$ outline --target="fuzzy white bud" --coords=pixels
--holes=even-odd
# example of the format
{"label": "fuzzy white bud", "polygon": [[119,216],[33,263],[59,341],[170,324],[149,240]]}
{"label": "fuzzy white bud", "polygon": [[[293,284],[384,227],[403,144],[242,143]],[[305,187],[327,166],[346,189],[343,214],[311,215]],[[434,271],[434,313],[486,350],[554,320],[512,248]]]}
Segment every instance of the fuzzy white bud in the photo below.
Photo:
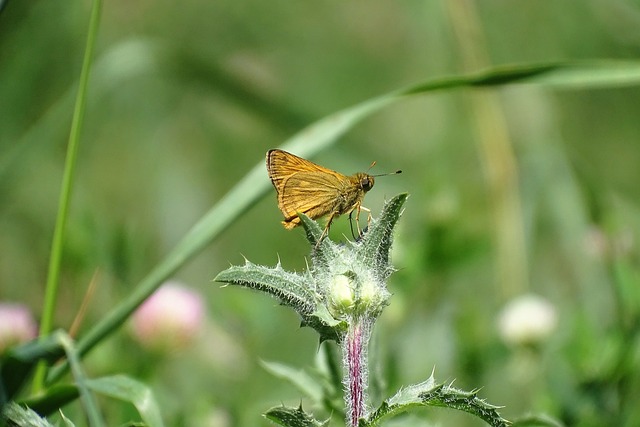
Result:
{"label": "fuzzy white bud", "polygon": [[359,289],[359,300],[358,298],[359,305],[363,310],[367,310],[373,307],[377,308],[380,302],[381,298],[380,290],[376,283],[370,280],[367,280],[362,283]]}
{"label": "fuzzy white bud", "polygon": [[344,274],[340,274],[335,276],[331,279],[329,291],[329,300],[330,304],[329,308],[334,316],[343,314],[351,309],[354,304],[354,293],[351,279]]}
{"label": "fuzzy white bud", "polygon": [[557,314],[553,305],[547,300],[539,296],[530,294],[526,294],[518,297],[509,302],[503,309],[500,314],[498,322],[498,326],[500,334],[504,342],[510,345],[519,345],[536,344],[542,342],[550,336],[556,328],[557,324]]}

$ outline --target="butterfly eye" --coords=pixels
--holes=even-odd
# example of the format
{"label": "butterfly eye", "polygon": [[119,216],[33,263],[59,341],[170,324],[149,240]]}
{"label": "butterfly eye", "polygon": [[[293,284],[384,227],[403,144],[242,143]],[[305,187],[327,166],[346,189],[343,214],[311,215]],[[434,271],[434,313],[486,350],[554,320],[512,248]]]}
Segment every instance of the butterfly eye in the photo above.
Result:
{"label": "butterfly eye", "polygon": [[362,178],[360,182],[361,188],[366,192],[367,192],[373,187],[374,181],[372,177],[367,176],[363,178]]}

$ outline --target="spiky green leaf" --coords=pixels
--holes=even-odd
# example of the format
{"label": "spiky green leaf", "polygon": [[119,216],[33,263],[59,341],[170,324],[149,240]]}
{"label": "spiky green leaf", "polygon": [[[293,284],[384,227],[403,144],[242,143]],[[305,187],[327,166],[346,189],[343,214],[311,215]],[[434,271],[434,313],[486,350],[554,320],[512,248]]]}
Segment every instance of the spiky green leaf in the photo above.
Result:
{"label": "spiky green leaf", "polygon": [[420,397],[423,403],[430,406],[436,406],[460,410],[479,417],[492,426],[497,427],[505,427],[511,425],[511,422],[501,417],[497,410],[501,408],[490,404],[477,396],[478,390],[468,392],[446,385],[442,385],[420,394]]}
{"label": "spiky green leaf", "polygon": [[215,277],[214,281],[236,285],[264,292],[278,299],[282,304],[293,308],[302,316],[312,313],[315,309],[315,299],[309,277],[286,271],[279,265],[273,268],[257,265],[248,261],[242,266],[233,266],[221,272]]}
{"label": "spiky green leaf", "polygon": [[325,341],[333,341],[340,342],[342,336],[347,327],[346,323],[343,321],[337,320],[330,314],[325,305],[318,304],[315,311],[309,315],[304,315],[302,318],[301,326],[311,327],[319,333],[321,343]]}
{"label": "spiky green leaf", "polygon": [[311,415],[303,411],[302,407],[295,408],[280,406],[282,407],[276,407],[271,409],[264,414],[266,418],[282,426],[289,427],[321,427],[326,425],[328,421],[322,422],[316,419]]}
{"label": "spiky green leaf", "polygon": [[45,419],[40,417],[36,412],[29,408],[20,406],[14,402],[10,402],[5,406],[0,419],[0,425],[5,425],[8,427],[22,427],[26,426],[33,427],[55,427]]}
{"label": "spiky green leaf", "polygon": [[363,237],[360,245],[357,246],[357,255],[378,277],[381,282],[385,281],[393,270],[389,262],[389,254],[391,249],[392,239],[392,232],[402,212],[403,205],[408,197],[408,193],[403,193],[394,197],[385,203],[379,218],[372,221],[368,231]]}
{"label": "spiky green leaf", "polygon": [[384,419],[417,407],[433,406],[442,407],[463,411],[479,417],[493,427],[503,427],[510,426],[510,422],[500,416],[498,412],[499,407],[489,404],[477,396],[477,391],[463,391],[441,383],[436,383],[433,374],[429,379],[421,383],[409,386],[400,390],[396,395],[384,401],[382,405],[367,418],[360,423],[361,427],[375,425]]}
{"label": "spiky green leaf", "polygon": [[312,220],[303,213],[299,213],[298,215],[304,228],[307,239],[311,245],[312,249],[311,256],[315,268],[328,270],[331,264],[339,254],[334,244],[329,240],[328,235],[324,234],[324,230],[317,222]]}

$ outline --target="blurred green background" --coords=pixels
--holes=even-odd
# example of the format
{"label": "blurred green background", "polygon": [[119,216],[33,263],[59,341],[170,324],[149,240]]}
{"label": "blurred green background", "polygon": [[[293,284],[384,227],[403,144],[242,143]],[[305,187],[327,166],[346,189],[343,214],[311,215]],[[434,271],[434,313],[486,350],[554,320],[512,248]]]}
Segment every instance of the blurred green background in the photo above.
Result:
{"label": "blurred green background", "polygon": [[[411,98],[374,114],[312,160],[343,173],[363,171],[376,159],[375,173],[403,169],[403,175],[380,178],[364,202],[376,216],[386,198],[405,191],[411,194],[396,234],[393,263],[400,270],[390,279],[391,303],[377,324],[377,345],[390,391],[426,379],[436,366],[436,377],[467,390],[476,388],[509,419],[529,411],[549,413],[570,425],[639,425],[640,413],[630,398],[640,394],[638,329],[638,250],[640,179],[640,88],[552,90],[528,86],[512,86],[492,91],[458,90]],[[194,1],[180,2],[111,0],[104,3],[70,215],[56,325],[68,329],[96,272],[97,287],[79,335],[121,300],[205,212],[274,147],[317,119],[372,97],[429,78],[475,71],[501,64],[595,58],[637,59],[640,49],[640,1],[557,2],[548,0],[431,2],[417,1],[372,2]],[[219,271],[248,257],[252,262],[302,271],[309,248],[300,230],[284,231],[273,191],[245,213],[174,278],[204,294],[210,319],[201,340],[191,349],[168,355],[149,354],[130,338],[127,327],[94,350],[85,361],[92,376],[122,372],[149,383],[161,403],[167,426],[267,426],[259,414],[277,404],[297,405],[302,397],[296,389],[266,373],[259,365],[260,358],[309,368],[317,354],[317,338],[310,329],[299,329],[295,314],[260,295],[210,282]],[[89,1],[11,1],[0,14],[0,300],[24,302],[40,313],[70,121],[89,20]],[[535,345],[511,346],[499,339],[498,314],[507,302],[524,293],[540,294],[554,305],[559,320],[554,333]],[[483,425],[471,417],[442,410],[421,410],[419,418],[444,425]],[[135,417],[131,409],[106,401],[113,426]],[[349,233],[349,222],[342,217],[331,230],[333,240]]]}

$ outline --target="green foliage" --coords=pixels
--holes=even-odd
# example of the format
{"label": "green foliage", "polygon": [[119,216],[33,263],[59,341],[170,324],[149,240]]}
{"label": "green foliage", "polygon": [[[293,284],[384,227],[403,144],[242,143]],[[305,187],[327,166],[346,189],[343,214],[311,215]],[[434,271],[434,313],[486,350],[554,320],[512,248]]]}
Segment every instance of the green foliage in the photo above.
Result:
{"label": "green foliage", "polygon": [[[339,245],[329,240],[318,223],[300,213],[301,220],[312,248],[313,265],[305,275],[287,272],[279,265],[274,268],[258,266],[246,261],[243,267],[231,267],[219,274],[214,280],[264,292],[276,298],[284,305],[293,308],[304,319],[303,323],[313,327],[320,335],[321,342],[330,338],[340,342],[347,339],[345,333],[363,322],[373,322],[387,303],[388,294],[385,284],[392,270],[389,260],[393,230],[401,214],[407,194],[402,194],[387,201],[378,220],[373,220],[367,232],[359,237],[357,242],[347,242]],[[496,407],[479,398],[476,391],[466,392],[444,384],[436,384],[433,376],[425,382],[403,388],[394,396],[387,400],[369,416],[360,419],[358,425],[364,427],[377,425],[380,421],[419,406],[439,406],[467,412],[481,418],[493,427],[507,427],[510,423],[499,415]],[[302,371],[293,369],[283,364],[263,363],[264,367],[273,374],[289,381],[298,389],[318,404],[330,401],[331,389],[322,387],[320,382]],[[282,406],[268,411],[264,416],[281,425],[291,427],[311,425],[325,425],[299,407],[291,408]],[[360,291],[340,300],[349,302],[337,313],[338,318],[324,321],[312,307],[322,308],[324,313],[336,313],[336,297],[330,295],[337,292],[335,285],[336,277],[343,277],[347,288]],[[345,384],[351,384],[351,369],[348,365],[353,357],[352,350],[343,347]],[[377,291],[370,295],[363,291],[363,283],[372,280],[377,283]],[[360,308],[364,304],[371,305],[371,301],[380,301],[371,308]],[[363,365],[366,373],[366,356],[356,362]],[[366,348],[368,344],[368,335],[361,338]],[[351,404],[347,393],[347,406]],[[341,313],[347,316],[340,321]]]}
{"label": "green foliage", "polygon": [[276,377],[287,380],[291,383],[302,393],[307,396],[312,400],[316,402],[322,402],[324,391],[318,380],[312,377],[304,371],[290,367],[281,363],[262,361],[261,364],[266,371],[267,371]]}
{"label": "green foliage", "polygon": [[25,408],[11,401],[4,409],[1,415],[3,421],[7,427],[53,427],[53,424],[49,423],[46,419],[41,418],[36,412],[28,408]]}
{"label": "green foliage", "polygon": [[45,361],[50,364],[54,362],[64,354],[63,348],[60,342],[54,334],[40,340],[26,343],[11,349],[0,356],[0,408],[9,401],[14,399],[19,391],[25,386],[25,382],[29,379],[38,362]]}
{"label": "green foliage", "polygon": [[[472,74],[430,80],[379,96],[328,116],[312,124],[284,142],[281,147],[307,158],[334,143],[338,137],[378,110],[408,97],[446,89],[480,86],[485,87],[510,83],[551,84],[567,88],[579,87],[584,88],[593,85],[626,85],[640,82],[640,64],[635,62],[598,61],[594,62],[513,66]],[[264,166],[261,161],[200,219],[165,258],[140,281],[132,294],[86,334],[79,342],[79,352],[84,354],[123,323],[140,304],[187,261],[197,255],[201,251],[260,197],[264,196],[270,187],[268,181],[264,179]],[[50,381],[56,380],[67,366],[52,371]]]}
{"label": "green foliage", "polygon": [[344,405],[342,394],[342,373],[337,363],[333,367],[333,345],[329,342],[321,344],[319,356],[316,361],[316,365],[313,369],[307,370],[299,369],[282,363],[261,361],[262,367],[273,376],[287,382],[297,389],[301,394],[310,400],[312,407],[320,410],[324,413],[329,414],[335,419],[343,420],[345,416]]}
{"label": "green foliage", "polygon": [[246,259],[244,265],[231,267],[218,274],[214,280],[219,282],[237,285],[261,291],[271,295],[280,300],[283,305],[291,307],[303,316],[312,313],[315,307],[315,297],[310,285],[312,278],[285,271],[280,265],[270,268],[253,264]]}
{"label": "green foliage", "polygon": [[25,405],[43,416],[48,416],[55,413],[60,409],[79,398],[79,391],[77,386],[72,384],[57,384],[47,388],[43,393],[31,396],[20,400],[20,403]]}
{"label": "green foliage", "polygon": [[387,400],[365,420],[360,423],[361,427],[377,425],[380,421],[406,411],[420,407],[433,406],[454,409],[469,413],[482,419],[491,426],[498,427],[505,427],[512,424],[497,413],[498,407],[487,403],[482,399],[478,398],[477,391],[468,392],[460,390],[448,385],[436,383],[433,374],[429,379],[421,383],[404,387],[395,395]]}
{"label": "green foliage", "polygon": [[265,417],[277,424],[288,427],[318,427],[326,425],[328,423],[316,420],[310,415],[304,412],[301,406],[299,408],[277,407],[271,409],[265,413]]}
{"label": "green foliage", "polygon": [[517,419],[513,421],[512,426],[515,427],[535,426],[550,427],[563,427],[563,424],[557,420],[545,415],[528,415]]}
{"label": "green foliage", "polygon": [[[51,332],[58,294],[58,289],[60,278],[63,245],[65,241],[66,229],[69,208],[74,181],[75,172],[77,165],[77,155],[79,148],[81,131],[84,123],[89,77],[92,69],[93,55],[100,20],[102,5],[102,0],[94,0],[92,4],[92,10],[82,68],[79,80],[79,86],[70,131],[59,203],[47,276],[47,281],[43,311],[39,334],[45,336]],[[40,391],[43,385],[46,373],[45,366],[41,364],[35,374],[34,389]]]}
{"label": "green foliage", "polygon": [[[558,422],[549,417],[541,416],[529,416],[521,418],[513,423],[503,418],[498,412],[499,407],[489,404],[483,399],[479,398],[477,391],[464,391],[442,383],[437,383],[433,375],[429,379],[421,383],[403,387],[393,396],[387,399],[365,419],[360,419],[359,427],[375,426],[403,413],[421,408],[432,407],[442,407],[466,412],[483,420],[489,425],[499,427],[522,425],[558,427]],[[319,386],[322,382],[322,377],[310,376],[304,372],[279,363],[263,362],[263,366],[276,377],[289,381],[302,393],[321,406],[322,402],[326,402],[326,397],[327,390]],[[313,416],[305,412],[301,407],[297,408],[277,407],[268,411],[266,417],[271,418],[277,418],[279,424],[285,426],[295,426],[301,420],[314,420]],[[325,406],[325,410],[331,409]]]}
{"label": "green foliage", "polygon": [[[146,354],[118,332],[141,303],[168,279],[177,276],[197,286],[243,251],[253,260],[278,254],[291,264],[299,253],[298,235],[279,230],[275,205],[260,202],[270,189],[261,154],[275,144],[338,170],[363,169],[372,161],[406,171],[400,180],[378,185],[366,199],[374,213],[384,195],[410,190],[413,204],[395,244],[399,269],[388,288],[397,296],[384,321],[379,358],[390,389],[396,390],[434,364],[460,384],[483,385],[483,394],[505,405],[504,413],[545,412],[576,426],[640,424],[637,406],[640,302],[637,262],[638,215],[638,62],[629,54],[635,49],[634,4],[605,9],[585,3],[540,2],[517,7],[499,2],[478,2],[477,26],[457,22],[447,9],[456,3],[379,3],[362,10],[350,3],[278,5],[257,2],[159,3],[148,9],[113,4],[103,17],[76,3],[0,1],[0,254],[0,299],[25,301],[45,324],[67,327],[80,307],[89,278],[98,270],[102,278],[75,345],[51,335],[5,353],[0,362],[0,403],[17,400],[43,416],[67,404],[82,419],[95,393],[85,372],[127,372],[155,385],[165,417],[174,423],[200,425],[202,409],[218,406],[230,425],[256,425],[252,404],[273,397],[271,384],[244,365],[240,375],[210,354],[231,358],[234,368],[257,353],[304,363],[305,352],[297,351],[305,334],[268,339],[266,331],[278,330],[282,317],[267,315],[260,301],[230,292],[210,297],[212,330],[224,330],[228,348],[186,355],[183,363]],[[544,342],[523,346],[502,342],[494,324],[502,305],[524,291],[545,295],[560,314],[558,330]],[[330,310],[305,289],[283,286],[268,290],[326,339],[337,340],[345,328],[342,317],[352,297],[338,292]],[[330,265],[343,251],[325,239],[311,256],[315,268]],[[498,130],[502,124],[509,135],[507,154],[482,141],[479,128]],[[505,112],[499,121],[469,103],[480,93],[490,93]],[[45,384],[31,378],[38,359],[49,365],[63,354],[63,362],[50,370]],[[521,247],[500,248],[504,236],[515,235],[513,218],[520,220]],[[514,420],[514,425],[561,425],[538,415]],[[500,266],[518,266],[517,252],[525,254],[520,278],[505,273]],[[383,255],[374,276],[379,280],[392,272]],[[355,277],[344,270],[332,284],[338,289]],[[283,275],[256,263],[252,275]],[[464,55],[484,56],[486,62],[469,67]],[[131,416],[124,410],[111,414],[119,426]],[[499,210],[514,196],[521,211]],[[295,382],[295,370],[271,369]],[[454,41],[468,30],[475,38],[469,43]],[[291,417],[313,424],[298,407]],[[344,223],[337,221],[332,233],[339,234]],[[96,42],[95,64],[88,48]],[[40,285],[59,280],[62,287]]]}
{"label": "green foliage", "polygon": [[[105,424],[95,399],[93,392],[132,403],[137,409],[145,424],[151,427],[163,427],[163,423],[158,406],[152,392],[146,385],[123,375],[93,379],[87,378],[82,369],[74,343],[65,332],[57,331],[49,336],[17,347],[3,355],[0,365],[4,400],[0,403],[0,412],[6,419],[9,424],[19,426],[50,425],[37,414],[49,415],[80,396],[90,426],[97,427]],[[24,408],[14,401],[16,392],[30,376],[37,364],[44,362],[48,364],[60,358],[64,353],[69,361],[74,378],[74,385],[60,385],[48,388],[45,393],[20,401]],[[65,425],[73,425],[69,419],[63,419]]]}
{"label": "green foliage", "polygon": [[149,427],[161,427],[164,425],[162,420],[160,411],[152,391],[148,386],[127,376],[120,375],[109,377],[105,377],[87,380],[86,383],[91,390],[100,394],[132,403],[136,408],[145,424]]}
{"label": "green foliage", "polygon": [[363,239],[361,244],[356,247],[355,255],[369,270],[373,272],[377,280],[382,283],[386,282],[391,273],[394,271],[390,263],[390,256],[393,234],[393,230],[402,212],[403,206],[408,197],[408,194],[402,194],[393,198],[386,204],[380,215],[380,218],[371,224],[370,229]]}

